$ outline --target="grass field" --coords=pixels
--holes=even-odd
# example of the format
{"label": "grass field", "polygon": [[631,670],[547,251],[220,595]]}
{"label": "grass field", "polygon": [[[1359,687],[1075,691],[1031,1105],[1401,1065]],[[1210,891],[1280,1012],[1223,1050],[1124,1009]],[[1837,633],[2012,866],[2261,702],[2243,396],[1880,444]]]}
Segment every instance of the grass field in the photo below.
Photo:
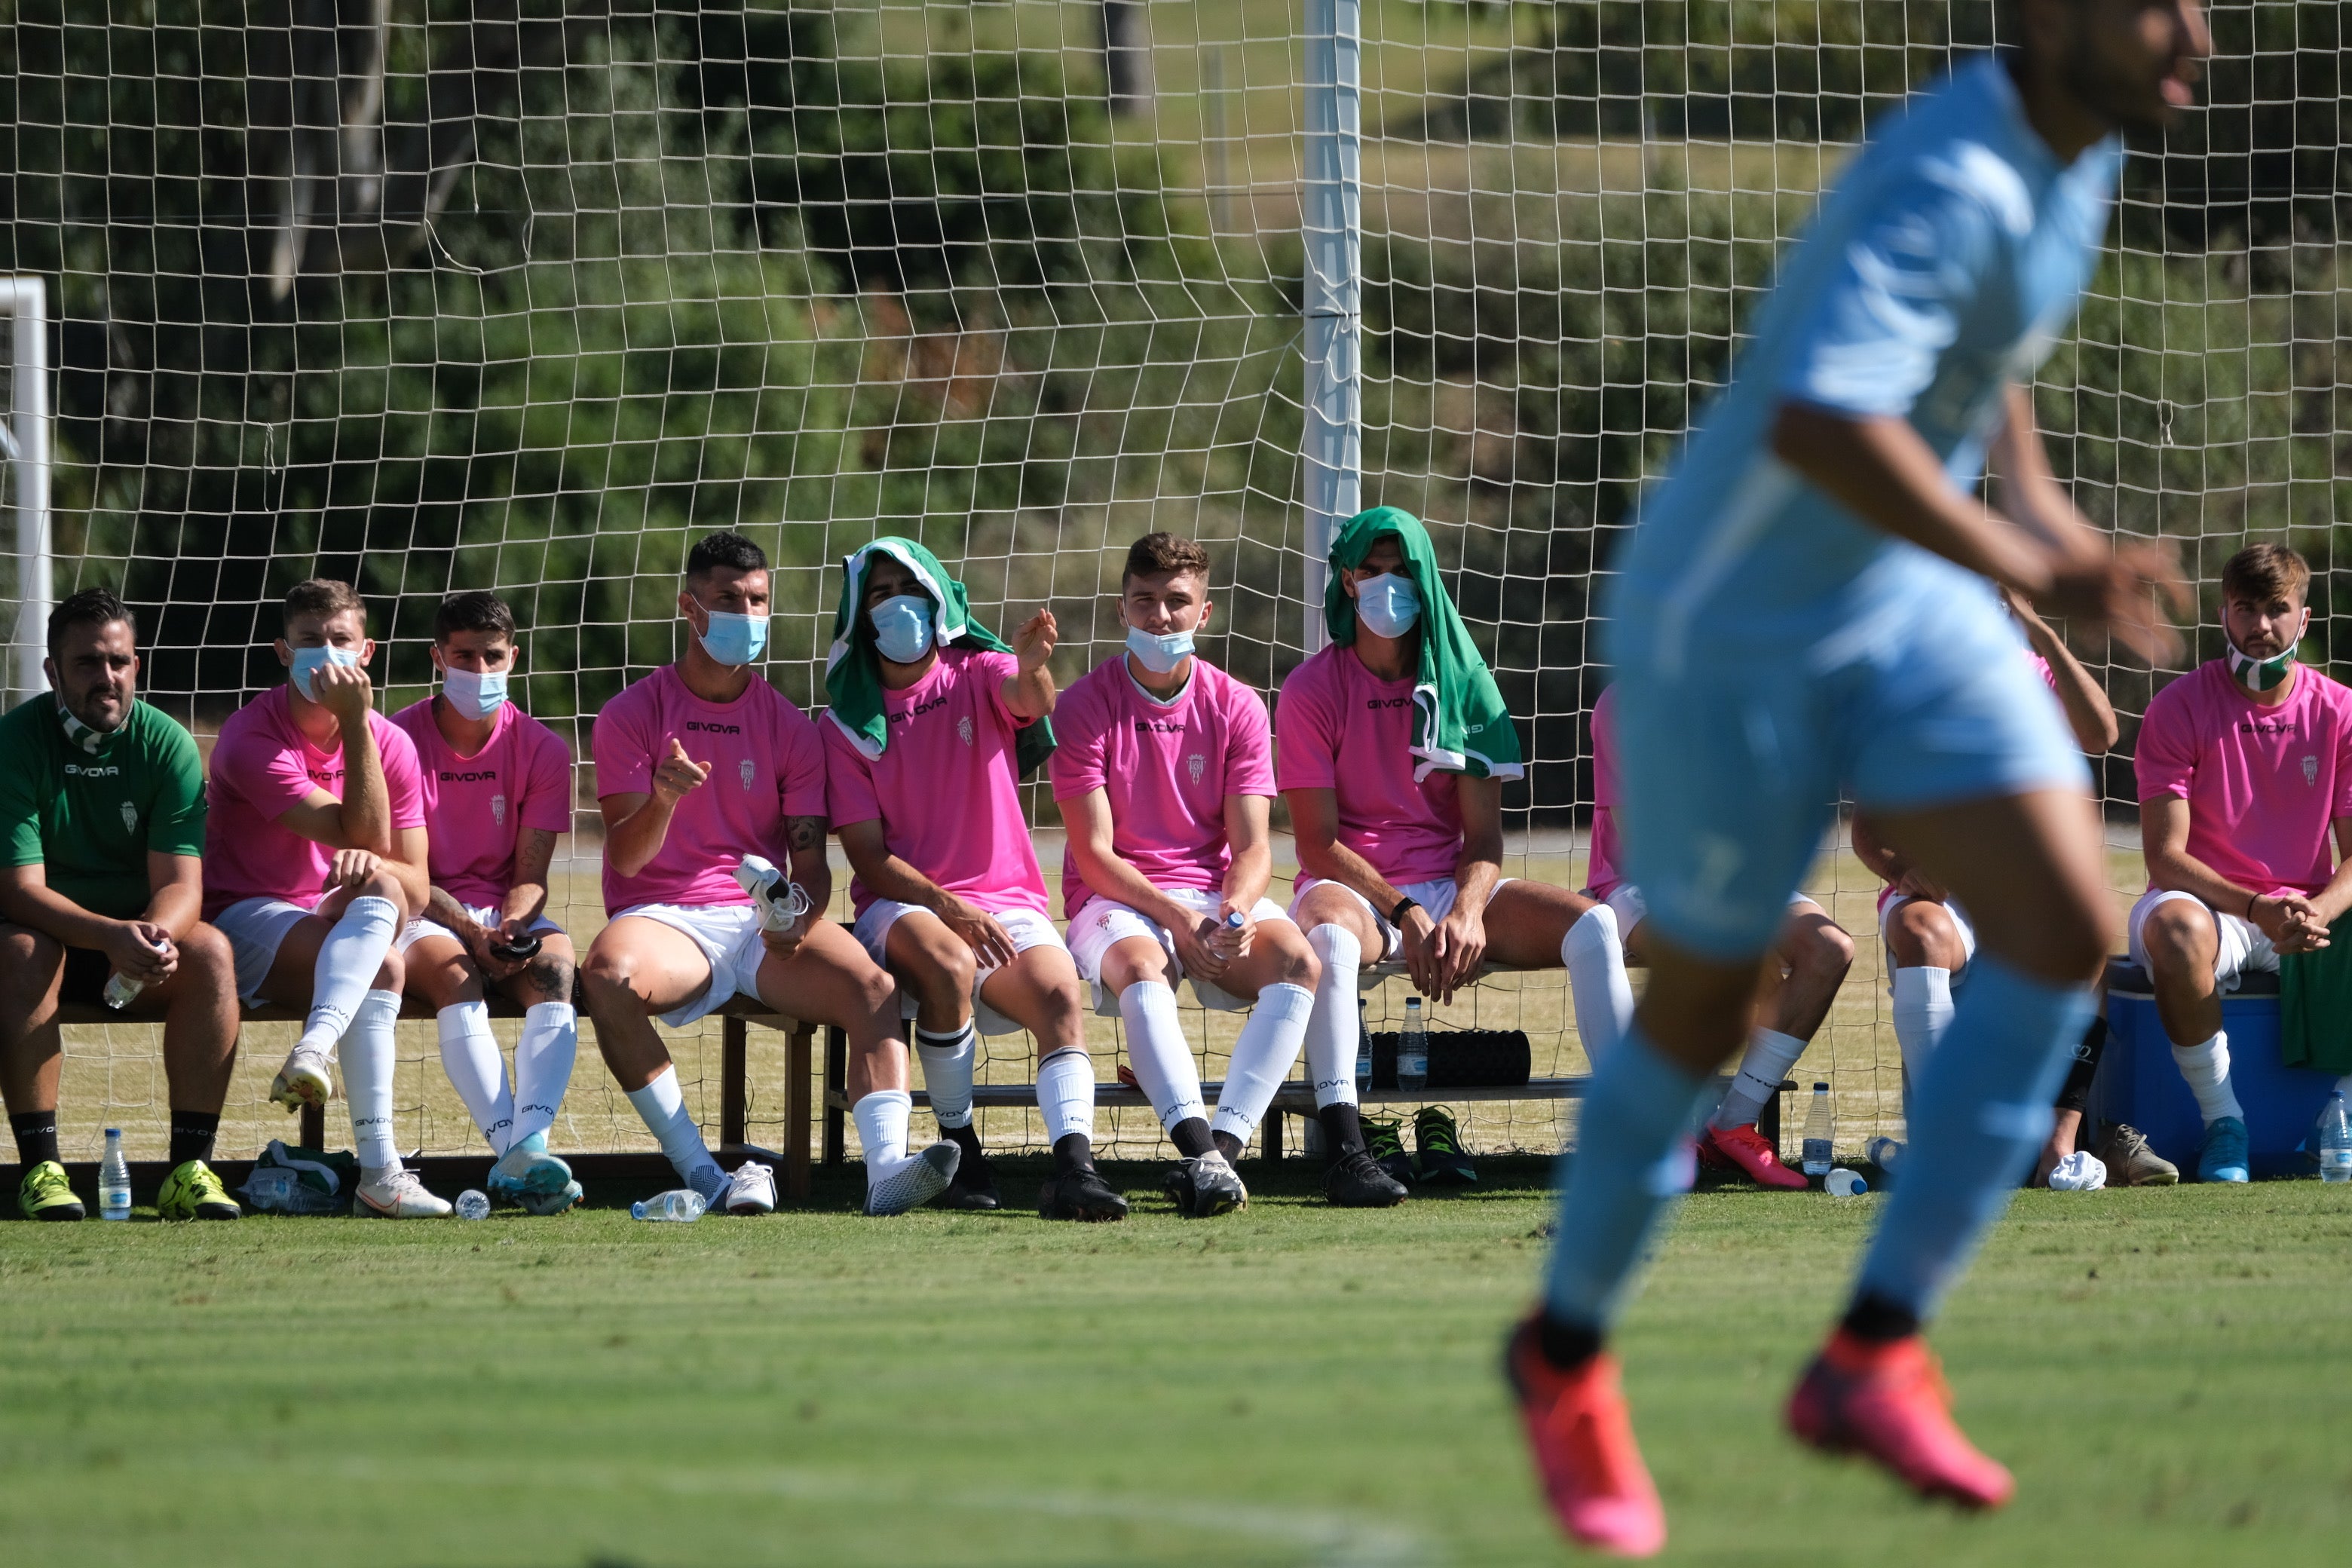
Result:
{"label": "grass field", "polygon": [[[1296,1163],[1235,1217],[1181,1223],[1149,1196],[1155,1164],[1117,1167],[1139,1212],[1122,1227],[1047,1226],[1028,1215],[859,1219],[854,1181],[828,1180],[809,1212],[684,1227],[635,1225],[614,1209],[478,1225],[248,1220],[234,1227],[1,1225],[0,1542],[20,1564],[611,1565],[792,1563],[1506,1563],[1564,1560],[1538,1509],[1494,1368],[1497,1337],[1541,1266],[1545,1167],[1490,1161],[1484,1190],[1378,1214],[1338,1213],[1308,1199]],[[1681,1560],[1755,1563],[2258,1563],[2333,1561],[2352,1524],[2352,1412],[2339,1394],[2352,1324],[2352,1194],[2305,1183],[2021,1197],[1938,1334],[1967,1422],[2023,1479],[2012,1510],[1977,1521],[1911,1503],[1873,1475],[1801,1454],[1773,1426],[1784,1386],[1831,1310],[1875,1201],[1710,1192],[1691,1200],[1622,1342]],[[1011,1195],[1034,1190],[1034,1166],[1008,1173]]]}

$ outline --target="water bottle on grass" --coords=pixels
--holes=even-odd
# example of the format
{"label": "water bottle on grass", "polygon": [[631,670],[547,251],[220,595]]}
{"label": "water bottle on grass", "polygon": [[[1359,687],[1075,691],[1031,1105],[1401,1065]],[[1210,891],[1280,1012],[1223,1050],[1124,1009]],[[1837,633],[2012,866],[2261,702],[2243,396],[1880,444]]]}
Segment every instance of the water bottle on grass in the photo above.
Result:
{"label": "water bottle on grass", "polygon": [[105,1220],[124,1221],[130,1219],[131,1205],[131,1181],[122,1147],[122,1135],[120,1129],[105,1129],[105,1148],[99,1178],[100,1215]]}
{"label": "water bottle on grass", "polygon": [[2318,1146],[2320,1172],[2323,1181],[2329,1184],[2352,1183],[2352,1113],[2348,1113],[2345,1093],[2340,1089],[2332,1092],[2320,1116]]}
{"label": "water bottle on grass", "polygon": [[675,1189],[659,1194],[651,1199],[634,1203],[631,1206],[632,1218],[642,1221],[681,1223],[690,1223],[698,1219],[708,1207],[707,1200],[698,1193],[689,1189]]}
{"label": "water bottle on grass", "polygon": [[1812,1097],[1803,1131],[1801,1163],[1804,1174],[1813,1178],[1825,1177],[1833,1166],[1833,1123],[1827,1082],[1818,1081],[1813,1086]]}
{"label": "water bottle on grass", "polygon": [[1428,1048],[1422,999],[1417,996],[1407,999],[1405,1016],[1398,1050],[1398,1088],[1402,1090],[1420,1090],[1426,1087],[1428,1073]]}

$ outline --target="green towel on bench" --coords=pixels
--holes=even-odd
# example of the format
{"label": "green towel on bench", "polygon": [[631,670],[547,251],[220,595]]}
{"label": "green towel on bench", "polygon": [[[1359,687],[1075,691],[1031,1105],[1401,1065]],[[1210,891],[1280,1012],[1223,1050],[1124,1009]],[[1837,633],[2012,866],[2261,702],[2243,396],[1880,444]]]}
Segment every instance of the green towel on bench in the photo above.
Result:
{"label": "green towel on bench", "polygon": [[2340,1076],[2352,1071],[2352,921],[2344,921],[2342,932],[2331,929],[2331,945],[2315,952],[2282,955],[2280,967],[2282,1005],[2281,1053],[2284,1063]]}

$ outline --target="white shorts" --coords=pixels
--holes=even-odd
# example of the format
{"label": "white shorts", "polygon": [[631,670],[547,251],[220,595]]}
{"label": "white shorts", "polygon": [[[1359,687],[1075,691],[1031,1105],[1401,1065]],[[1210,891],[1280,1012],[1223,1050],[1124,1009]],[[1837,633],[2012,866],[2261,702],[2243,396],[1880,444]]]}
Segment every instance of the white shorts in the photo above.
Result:
{"label": "white shorts", "polygon": [[[1089,900],[1070,924],[1069,947],[1079,973],[1093,987],[1095,1010],[1101,1016],[1116,1016],[1119,1012],[1117,997],[1107,994],[1100,979],[1102,963],[1109,949],[1120,941],[1139,936],[1160,943],[1179,980],[1185,979],[1171,935],[1167,928],[1128,905],[1097,896]],[[1198,889],[1160,889],[1165,896],[1202,918],[1213,917],[1223,903],[1222,893]],[[1227,1011],[1247,1010],[1253,1004],[1194,976],[1190,982],[1202,1005]],[[1274,901],[1261,898],[1250,913],[1255,922],[1290,920]]]}
{"label": "white shorts", "polygon": [[[899,919],[911,912],[930,913],[919,906],[877,897],[856,919],[853,933],[877,964],[888,971],[886,945],[887,934]],[[1068,951],[1061,935],[1045,914],[1019,906],[988,910],[1011,937],[1016,955],[1041,945]],[[1025,1026],[985,1005],[979,995],[981,985],[997,966],[981,963],[975,967],[972,987],[974,1019],[981,1035],[996,1036],[1020,1033]],[[911,992],[901,986],[901,1017],[911,1020],[917,1016],[919,1002]]]}
{"label": "white shorts", "polygon": [[[1948,898],[1940,903],[1956,928],[1964,953],[1962,967],[1952,972],[1951,978],[1957,984],[1972,960],[1978,945],[1971,920],[1956,899]],[[1891,990],[1895,963],[1888,936],[1888,923],[1895,911],[1904,905],[1914,900],[1914,896],[1890,890],[1882,892],[1878,908],[1878,927],[1885,953],[1885,966]]]}
{"label": "white shorts", "polygon": [[276,954],[291,928],[311,914],[327,895],[323,894],[308,905],[267,897],[244,900],[226,908],[210,921],[232,943],[236,982],[240,998],[249,1007],[268,1005],[258,992],[274,964]]}
{"label": "white shorts", "polygon": [[757,909],[751,904],[703,906],[650,903],[618,910],[612,920],[637,917],[660,922],[688,936],[701,952],[711,972],[702,994],[681,1006],[657,1016],[661,1022],[673,1027],[685,1027],[709,1015],[738,994],[758,997],[757,973],[767,951],[761,937]]}
{"label": "white shorts", "polygon": [[[426,937],[437,935],[462,942],[454,931],[436,920],[419,916],[408,921],[395,940],[394,949],[404,954],[414,943]],[[479,923],[494,931],[505,918],[497,907],[487,906],[461,906]],[[562,928],[542,914],[528,928],[531,933],[541,935],[551,933],[562,934]]]}
{"label": "white shorts", "polygon": [[2235,992],[2244,973],[2279,973],[2281,960],[2270,938],[2257,926],[2242,917],[2211,909],[2194,895],[2185,891],[2149,889],[2134,904],[2128,918],[2128,951],[2131,961],[2144,969],[2150,969],[2148,954],[2143,940],[2144,924],[2155,909],[2169,900],[2185,900],[2207,910],[2215,922],[2218,934],[2213,974],[2220,991]]}
{"label": "white shorts", "polygon": [[[1420,882],[1398,884],[1399,889],[1424,909],[1433,921],[1441,921],[1454,909],[1458,894],[1457,883],[1451,877]],[[1394,962],[1402,954],[1402,931],[1388,921],[1385,911],[1375,910],[1365,896],[1341,884],[1332,883],[1370,913],[1382,937],[1382,952],[1372,963]],[[1296,922],[1300,905],[1311,890],[1325,884],[1326,879],[1303,878],[1296,884],[1289,910],[1291,919]],[[1494,884],[1496,890],[1517,879],[1502,877]]]}

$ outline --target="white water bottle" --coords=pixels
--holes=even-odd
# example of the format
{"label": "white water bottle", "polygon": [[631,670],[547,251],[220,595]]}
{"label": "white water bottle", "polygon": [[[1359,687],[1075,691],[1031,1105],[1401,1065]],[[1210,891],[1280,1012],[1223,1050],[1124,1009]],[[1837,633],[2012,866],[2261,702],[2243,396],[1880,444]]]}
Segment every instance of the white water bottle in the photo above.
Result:
{"label": "white water bottle", "polygon": [[632,1218],[642,1221],[680,1223],[691,1223],[698,1219],[708,1208],[708,1202],[700,1194],[689,1189],[673,1189],[657,1194],[651,1199],[633,1203],[631,1206]]}
{"label": "white water bottle", "polygon": [[1818,1080],[1813,1087],[1812,1098],[1803,1132],[1801,1160],[1803,1173],[1810,1177],[1825,1177],[1833,1166],[1833,1124],[1827,1083]]}
{"label": "white water bottle", "polygon": [[1403,1090],[1418,1090],[1426,1088],[1428,1074],[1428,1048],[1422,998],[1416,996],[1407,999],[1405,1016],[1398,1049],[1398,1088]]}
{"label": "white water bottle", "polygon": [[[118,1011],[123,1008],[143,990],[145,983],[129,978],[119,971],[111,972],[101,992],[101,999],[108,1007]],[[166,951],[164,944],[156,944],[158,952]]]}
{"label": "white water bottle", "polygon": [[2352,1113],[2348,1113],[2345,1093],[2340,1089],[2332,1092],[2320,1115],[2318,1148],[2320,1172],[2323,1181],[2329,1184],[2352,1183]]}
{"label": "white water bottle", "polygon": [[105,1149],[99,1178],[100,1215],[104,1220],[127,1221],[131,1215],[131,1179],[122,1148],[121,1129],[110,1128],[105,1131]]}

